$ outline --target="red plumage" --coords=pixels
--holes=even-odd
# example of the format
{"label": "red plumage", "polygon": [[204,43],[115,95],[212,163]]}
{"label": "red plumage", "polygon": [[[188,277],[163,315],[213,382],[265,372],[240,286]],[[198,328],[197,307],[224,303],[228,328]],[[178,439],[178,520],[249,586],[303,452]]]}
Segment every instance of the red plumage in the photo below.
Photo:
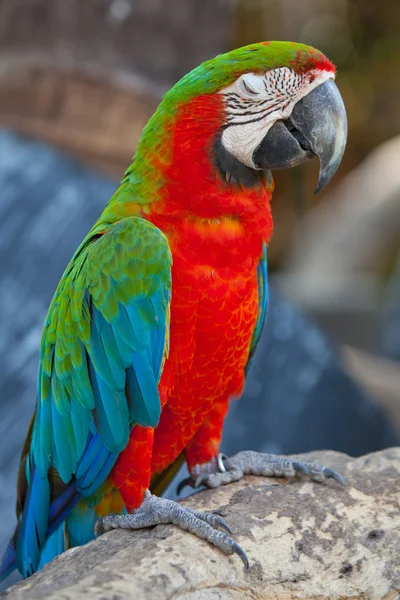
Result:
{"label": "red plumage", "polygon": [[266,184],[251,188],[232,187],[225,182],[213,163],[215,134],[224,119],[221,94],[199,96],[180,107],[171,126],[172,148],[168,149],[170,160],[161,155],[154,159],[163,170],[166,182],[160,201],[154,204],[148,218],[167,235],[173,256],[170,340],[170,352],[165,364],[159,387],[163,408],[159,424],[154,431],[135,426],[127,447],[121,454],[111,474],[112,479],[129,510],[139,507],[151,477],[165,469],[184,450],[189,467],[207,462],[218,453],[224,419],[230,398],[241,394],[244,383],[244,373],[258,310],[257,266],[262,252],[262,244],[268,242],[272,232],[270,205],[272,186]]}

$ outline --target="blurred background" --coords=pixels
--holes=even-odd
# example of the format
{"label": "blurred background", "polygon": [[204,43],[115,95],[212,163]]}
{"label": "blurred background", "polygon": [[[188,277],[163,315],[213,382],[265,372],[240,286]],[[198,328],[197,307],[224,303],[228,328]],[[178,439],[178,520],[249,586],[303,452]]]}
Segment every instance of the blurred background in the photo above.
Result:
{"label": "blurred background", "polygon": [[293,170],[275,174],[276,189],[273,199],[275,231],[269,252],[271,295],[269,317],[243,398],[231,406],[222,447],[228,454],[242,448],[289,453],[328,447],[357,455],[400,443],[400,133],[400,5],[398,0],[252,0],[36,0],[0,0],[0,512],[0,553],[14,527],[15,480],[20,451],[35,401],[35,381],[41,328],[53,291],[72,253],[97,218],[129,163],[143,126],[156,107],[163,93],[187,71],[214,55],[251,42],[278,39],[304,42],[322,49],[338,67],[337,82],[347,107],[349,123],[348,145],[342,165],[332,183],[316,198],[317,161]]}

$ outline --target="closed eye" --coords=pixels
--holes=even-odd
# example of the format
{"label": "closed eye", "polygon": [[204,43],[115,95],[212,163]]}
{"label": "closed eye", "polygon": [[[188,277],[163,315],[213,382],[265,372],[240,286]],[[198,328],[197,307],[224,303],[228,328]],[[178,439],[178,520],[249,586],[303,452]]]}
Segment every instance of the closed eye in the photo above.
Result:
{"label": "closed eye", "polygon": [[253,95],[254,96],[258,94],[259,93],[252,88],[251,88],[249,84],[248,85],[244,79],[242,80],[243,86],[245,90],[249,95]]}

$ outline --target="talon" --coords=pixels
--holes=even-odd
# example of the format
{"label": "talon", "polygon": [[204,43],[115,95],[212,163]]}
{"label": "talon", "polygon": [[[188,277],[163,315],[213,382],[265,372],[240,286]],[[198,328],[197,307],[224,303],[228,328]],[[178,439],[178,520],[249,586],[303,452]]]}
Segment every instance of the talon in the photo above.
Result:
{"label": "talon", "polygon": [[220,528],[224,529],[227,533],[232,534],[232,531],[228,524],[221,518],[215,515],[215,522]]}
{"label": "talon", "polygon": [[337,481],[343,486],[347,486],[347,483],[343,476],[338,473],[334,470],[330,468],[325,467],[323,471],[325,478],[332,478]]}
{"label": "talon", "polygon": [[178,485],[176,489],[177,496],[179,496],[182,490],[187,486],[188,486],[194,489],[199,489],[202,485],[207,488],[207,482],[210,476],[210,473],[203,473],[198,476],[195,480],[190,476],[182,480]]}
{"label": "talon", "polygon": [[243,563],[246,570],[249,569],[249,561],[247,556],[245,552],[239,544],[235,543],[234,543],[232,547],[234,553],[235,553],[239,556]]}
{"label": "talon", "polygon": [[203,475],[199,475],[193,483],[192,486],[195,489],[197,489],[204,484],[202,483],[208,479],[208,475],[202,474]]}
{"label": "talon", "polygon": [[226,461],[228,461],[228,458],[223,454],[219,453],[217,459],[218,469],[220,473],[226,472],[225,460]]}
{"label": "talon", "polygon": [[226,517],[228,513],[227,512],[226,510],[220,509],[216,509],[212,511],[212,513],[221,517]]}
{"label": "talon", "polygon": [[176,494],[179,496],[182,491],[186,486],[193,487],[192,482],[193,484],[191,477],[187,477],[180,481],[180,482],[177,486],[176,490]]}

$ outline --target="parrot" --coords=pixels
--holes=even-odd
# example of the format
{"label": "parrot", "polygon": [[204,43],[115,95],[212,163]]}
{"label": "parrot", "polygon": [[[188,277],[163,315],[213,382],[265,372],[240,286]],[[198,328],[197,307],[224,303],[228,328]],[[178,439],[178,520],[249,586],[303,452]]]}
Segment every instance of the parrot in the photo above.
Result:
{"label": "parrot", "polygon": [[17,485],[16,530],[4,553],[0,571],[1,580],[16,569],[27,578],[65,550],[84,544],[112,528],[137,529],[170,522],[205,540],[227,555],[237,554],[247,568],[249,563],[245,552],[233,538],[228,524],[217,514],[193,510],[161,495],[186,460],[189,476],[182,485],[213,488],[237,481],[245,475],[293,477],[299,473],[321,482],[331,478],[345,485],[343,477],[329,467],[247,449],[229,457],[219,453],[224,421],[231,399],[239,398],[266,319],[268,305],[267,250],[273,230],[271,203],[274,169],[288,169],[316,157],[320,166],[316,192],[330,181],[342,160],[347,138],[347,119],[343,100],[335,82],[336,68],[322,52],[298,42],[259,42],[218,55],[190,71],[167,92],[143,130],[130,166],[99,218],[76,251],[60,279],[46,317],[41,338],[35,408],[21,456]]}

